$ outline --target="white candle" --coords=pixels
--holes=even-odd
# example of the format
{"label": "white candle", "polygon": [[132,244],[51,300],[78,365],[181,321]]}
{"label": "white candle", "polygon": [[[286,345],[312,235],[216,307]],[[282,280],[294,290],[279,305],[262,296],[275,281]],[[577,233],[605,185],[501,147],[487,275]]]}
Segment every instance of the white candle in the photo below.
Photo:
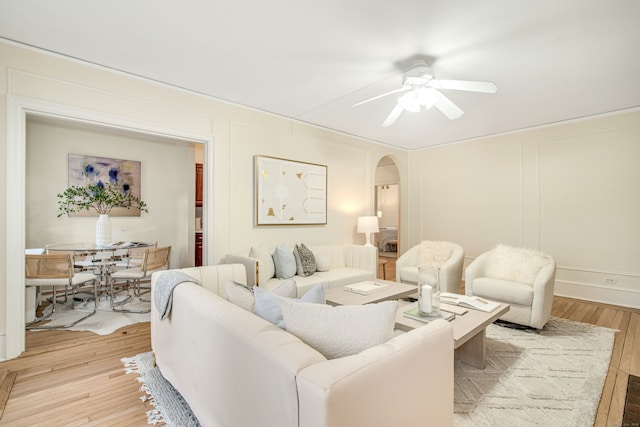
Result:
{"label": "white candle", "polygon": [[425,313],[431,313],[432,309],[431,301],[432,299],[432,287],[428,285],[423,285],[422,287],[421,298],[419,302],[420,306],[420,310]]}

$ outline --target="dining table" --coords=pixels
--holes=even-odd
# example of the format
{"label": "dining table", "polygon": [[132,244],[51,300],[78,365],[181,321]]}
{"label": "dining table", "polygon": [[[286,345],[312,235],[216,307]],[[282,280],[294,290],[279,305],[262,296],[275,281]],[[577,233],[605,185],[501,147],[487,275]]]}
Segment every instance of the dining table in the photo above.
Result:
{"label": "dining table", "polygon": [[[94,270],[100,281],[100,289],[102,293],[109,293],[110,276],[112,269],[121,258],[128,256],[128,251],[133,248],[141,248],[152,247],[157,243],[153,242],[142,242],[120,241],[104,245],[99,245],[94,242],[76,242],[52,244],[45,245],[46,252],[68,252],[74,254],[74,260],[77,266],[81,268]],[[82,256],[85,260],[79,260]]]}

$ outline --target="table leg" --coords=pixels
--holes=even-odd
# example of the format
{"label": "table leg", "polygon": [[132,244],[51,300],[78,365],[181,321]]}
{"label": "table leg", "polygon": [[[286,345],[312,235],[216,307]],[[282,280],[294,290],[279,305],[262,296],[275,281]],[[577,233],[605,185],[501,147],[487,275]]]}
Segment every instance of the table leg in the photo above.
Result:
{"label": "table leg", "polygon": [[455,358],[469,365],[479,369],[484,369],[486,366],[486,343],[485,345],[486,330],[484,329],[460,347],[455,350]]}

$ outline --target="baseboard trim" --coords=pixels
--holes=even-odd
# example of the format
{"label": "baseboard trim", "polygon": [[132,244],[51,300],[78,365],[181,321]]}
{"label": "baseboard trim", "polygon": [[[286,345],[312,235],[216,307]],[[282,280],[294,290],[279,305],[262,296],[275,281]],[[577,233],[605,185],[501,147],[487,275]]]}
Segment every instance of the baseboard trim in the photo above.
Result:
{"label": "baseboard trim", "polygon": [[560,296],[620,306],[640,309],[640,292],[636,292],[628,290],[599,286],[586,283],[581,283],[568,281],[556,280],[554,294]]}

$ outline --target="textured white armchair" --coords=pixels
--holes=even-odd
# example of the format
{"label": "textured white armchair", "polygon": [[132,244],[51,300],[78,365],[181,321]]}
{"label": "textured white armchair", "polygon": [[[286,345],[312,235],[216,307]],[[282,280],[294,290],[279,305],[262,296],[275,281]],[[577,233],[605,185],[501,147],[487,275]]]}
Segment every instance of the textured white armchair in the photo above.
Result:
{"label": "textured white armchair", "polygon": [[422,264],[433,266],[438,266],[440,269],[440,290],[444,292],[460,293],[464,255],[464,251],[462,247],[455,243],[444,241],[424,241],[419,244],[414,246],[397,259],[396,264],[396,281],[404,283],[417,284],[418,270],[418,266]]}
{"label": "textured white armchair", "polygon": [[495,248],[478,256],[465,270],[465,294],[470,295],[476,295],[491,300],[510,304],[510,310],[500,319],[510,322],[535,328],[542,329],[550,317],[554,291],[556,263],[552,257],[542,252],[530,249],[512,247],[498,244]]}

